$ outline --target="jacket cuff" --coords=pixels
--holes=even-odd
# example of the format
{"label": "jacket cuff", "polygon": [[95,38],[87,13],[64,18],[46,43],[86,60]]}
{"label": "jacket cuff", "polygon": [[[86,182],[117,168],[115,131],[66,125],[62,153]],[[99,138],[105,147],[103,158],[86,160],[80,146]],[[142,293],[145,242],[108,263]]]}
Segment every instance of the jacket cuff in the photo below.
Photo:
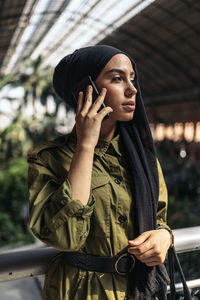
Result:
{"label": "jacket cuff", "polygon": [[83,219],[91,217],[92,213],[93,213],[95,201],[94,202],[94,198],[91,194],[90,196],[87,205],[83,205],[80,200],[72,199],[71,187],[69,181],[66,179],[59,188],[54,194],[51,199],[52,201],[56,201],[61,207],[57,213],[57,214],[53,216],[52,221],[52,222],[56,228],[57,228],[67,221],[68,217],[80,217]]}

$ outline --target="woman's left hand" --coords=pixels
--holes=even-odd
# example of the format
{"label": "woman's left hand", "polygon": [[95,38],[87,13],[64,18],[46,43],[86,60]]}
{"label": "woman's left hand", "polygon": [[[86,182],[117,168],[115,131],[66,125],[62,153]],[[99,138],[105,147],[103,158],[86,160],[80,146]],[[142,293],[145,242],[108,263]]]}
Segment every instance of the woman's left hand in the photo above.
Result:
{"label": "woman's left hand", "polygon": [[131,254],[135,255],[135,257],[143,263],[144,263],[148,266],[155,266],[159,264],[164,262],[166,257],[167,252],[170,246],[171,241],[171,237],[169,232],[165,229],[158,229],[160,230],[155,230],[147,231],[143,233],[135,239],[133,240],[128,241],[130,247],[128,248],[128,252]]}

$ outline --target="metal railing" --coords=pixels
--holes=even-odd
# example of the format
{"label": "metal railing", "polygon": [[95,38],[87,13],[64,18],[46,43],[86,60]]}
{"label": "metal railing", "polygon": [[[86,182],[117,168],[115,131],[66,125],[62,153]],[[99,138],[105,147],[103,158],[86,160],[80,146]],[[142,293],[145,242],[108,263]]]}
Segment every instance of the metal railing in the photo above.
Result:
{"label": "metal railing", "polygon": [[[55,249],[50,247],[41,246],[37,249],[25,250],[20,250],[16,249],[8,252],[0,253],[0,282],[35,276],[44,275],[47,267],[48,263],[52,257],[59,253],[59,251]],[[180,253],[200,250],[200,226],[195,227],[185,228],[173,230],[173,232],[175,239],[175,247],[177,252]],[[188,281],[188,286],[191,288],[200,287],[200,278],[194,280]],[[181,290],[182,288],[181,284],[177,284],[177,288]]]}

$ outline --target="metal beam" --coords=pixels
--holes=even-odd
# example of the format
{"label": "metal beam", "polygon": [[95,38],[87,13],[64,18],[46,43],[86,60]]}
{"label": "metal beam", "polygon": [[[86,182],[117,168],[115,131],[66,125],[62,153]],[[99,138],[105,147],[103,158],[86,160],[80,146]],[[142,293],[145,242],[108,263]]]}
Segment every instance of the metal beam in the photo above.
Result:
{"label": "metal beam", "polygon": [[[51,258],[56,255],[62,253],[57,250],[49,247],[48,247],[23,251],[13,251],[7,252],[0,254],[0,282],[18,279],[20,278],[44,275],[48,264]],[[200,226],[188,228],[178,229],[173,231],[175,238],[175,247],[178,253],[200,250]]]}
{"label": "metal beam", "polygon": [[25,1],[25,3],[23,11],[21,12],[21,16],[19,20],[18,25],[16,28],[11,40],[7,53],[5,53],[4,59],[2,63],[2,65],[0,65],[0,74],[4,73],[5,70],[16,49],[25,30],[27,25],[28,25],[33,12],[36,5],[39,0],[28,0],[30,1]]}
{"label": "metal beam", "polygon": [[[189,289],[196,288],[200,286],[200,278],[198,279],[187,281],[187,284]],[[178,292],[183,290],[183,286],[182,283],[177,283],[176,285],[175,283],[176,289],[177,293]],[[170,290],[170,286],[168,286],[167,291],[169,294]]]}
{"label": "metal beam", "polygon": [[[60,7],[55,11],[51,12],[53,16],[52,17],[50,20],[46,21],[46,17],[49,13],[48,11],[44,13],[43,14],[42,12],[43,16],[39,24],[30,38],[24,45],[23,57],[30,56],[33,52],[38,46],[45,37],[55,23],[56,21],[63,12],[67,6],[69,4],[70,0],[64,0],[61,4],[60,2]],[[21,59],[17,61],[17,66],[20,64],[21,60]],[[35,42],[32,43],[32,36],[34,36]],[[51,0],[53,1],[49,4],[50,7],[54,0]],[[31,45],[31,48],[27,47]]]}
{"label": "metal beam", "polygon": [[[5,1],[1,1],[0,4],[0,27],[1,45],[3,42],[4,48],[0,53],[0,68],[3,63],[4,58],[6,54],[6,52],[9,47],[11,41],[13,37],[15,30],[16,27],[19,21],[20,15],[21,15],[25,5],[26,1],[27,0],[20,0],[16,1]],[[12,12],[14,16],[12,24],[10,21],[10,18],[12,18]]]}

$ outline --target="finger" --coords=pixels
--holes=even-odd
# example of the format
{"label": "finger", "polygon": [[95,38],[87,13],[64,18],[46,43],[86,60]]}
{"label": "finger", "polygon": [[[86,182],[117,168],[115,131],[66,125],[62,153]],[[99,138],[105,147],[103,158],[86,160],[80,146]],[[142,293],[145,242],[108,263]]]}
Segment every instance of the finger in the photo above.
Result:
{"label": "finger", "polygon": [[90,107],[91,107],[92,103],[92,93],[93,89],[91,85],[89,85],[86,90],[86,93],[83,106],[82,110],[82,114],[85,116],[88,112]]}
{"label": "finger", "polygon": [[140,261],[146,264],[155,263],[155,261],[158,265],[159,264],[164,262],[164,259],[160,257],[155,257],[154,256],[144,259],[139,259]]}
{"label": "finger", "polygon": [[148,266],[154,266],[158,265],[162,263],[164,263],[165,259],[161,259],[156,257],[154,257],[150,258],[148,261],[142,262],[144,263]]}
{"label": "finger", "polygon": [[107,89],[106,88],[102,88],[102,89],[99,96],[98,96],[96,100],[91,107],[90,112],[93,113],[97,113],[101,106],[104,101],[107,91]]}
{"label": "finger", "polygon": [[102,122],[104,118],[107,114],[109,114],[113,112],[113,109],[110,107],[108,106],[102,109],[101,110],[98,114],[98,118],[99,117]]}
{"label": "finger", "polygon": [[133,240],[129,240],[128,243],[130,246],[135,246],[135,247],[140,245],[146,241],[149,237],[150,235],[150,231],[148,231],[143,233],[135,239]]}
{"label": "finger", "polygon": [[153,262],[145,263],[147,265],[145,266],[152,267],[160,264],[160,262],[156,261],[151,261]]}
{"label": "finger", "polygon": [[141,254],[134,254],[137,258],[143,261],[147,261],[149,258],[156,257],[156,255],[154,251],[154,249],[151,249]]}
{"label": "finger", "polygon": [[146,264],[147,263],[151,263],[153,260],[153,262],[162,263],[165,261],[165,255],[161,253],[157,253],[153,250],[155,249],[152,249],[148,251],[144,254],[140,255],[135,255],[136,258],[142,262]]}
{"label": "finger", "polygon": [[79,92],[78,98],[76,111],[76,115],[81,111],[83,104],[83,92]]}
{"label": "finger", "polygon": [[140,245],[139,246],[131,247],[128,248],[128,252],[135,255],[141,255],[147,252],[152,249],[153,251],[153,246],[149,240],[146,241]]}
{"label": "finger", "polygon": [[155,263],[159,264],[165,261],[163,259],[161,256],[154,255],[151,251],[147,251],[149,252],[145,253],[145,255],[134,255],[137,259],[143,263],[148,264]]}
{"label": "finger", "polygon": [[137,259],[141,261],[141,262],[146,264],[154,262],[158,262],[156,263],[160,262],[158,258],[153,256],[149,257],[145,259],[139,258],[141,257],[136,257]]}

